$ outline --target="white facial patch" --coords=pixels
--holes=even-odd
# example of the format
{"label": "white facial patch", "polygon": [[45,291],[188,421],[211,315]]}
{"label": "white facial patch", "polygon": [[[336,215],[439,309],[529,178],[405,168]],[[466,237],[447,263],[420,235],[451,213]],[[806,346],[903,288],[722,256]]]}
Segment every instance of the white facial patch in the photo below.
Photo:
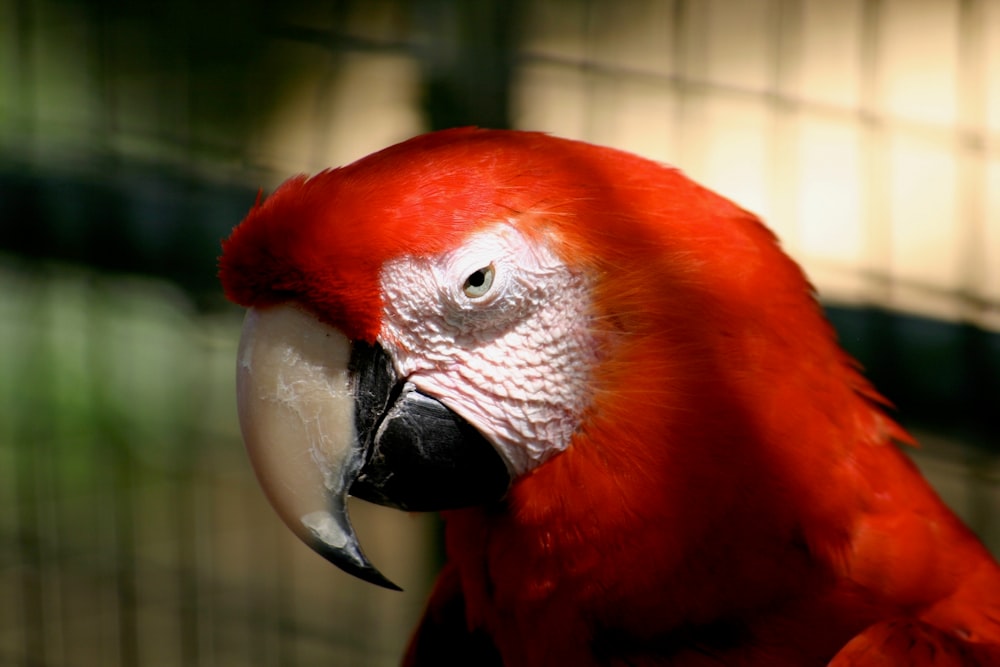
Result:
{"label": "white facial patch", "polygon": [[387,263],[380,274],[384,300],[383,325],[379,341],[396,363],[396,370],[421,391],[436,398],[479,430],[500,452],[514,475],[522,474],[568,446],[590,399],[590,379],[597,348],[589,322],[591,316],[590,285],[585,273],[568,268],[546,245],[525,237],[509,224],[501,223],[471,237],[458,249],[436,256],[408,256]]}

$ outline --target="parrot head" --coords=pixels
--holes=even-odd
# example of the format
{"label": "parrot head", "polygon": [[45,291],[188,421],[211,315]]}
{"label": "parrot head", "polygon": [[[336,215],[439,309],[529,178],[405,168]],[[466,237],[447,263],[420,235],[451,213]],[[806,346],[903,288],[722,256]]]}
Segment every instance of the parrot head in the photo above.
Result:
{"label": "parrot head", "polygon": [[[662,472],[660,450],[678,473],[649,487],[692,500],[707,486],[719,506],[747,489],[736,478],[750,455],[740,443],[809,416],[785,414],[781,404],[815,377],[843,372],[852,391],[867,391],[839,353],[802,274],[753,216],[668,168],[624,152],[535,133],[463,129],[422,135],[337,169],[287,181],[252,210],[224,243],[219,272],[227,297],[248,309],[238,352],[238,407],[242,433],[258,479],[282,519],[302,540],[342,569],[373,583],[394,587],[364,556],[347,515],[347,495],[410,511],[443,510],[510,502],[524,483],[575,449],[603,462],[612,473],[600,484],[624,487]],[[717,485],[697,459],[715,462],[729,460]],[[590,493],[582,479],[564,485],[585,500]],[[787,416],[782,425],[753,418],[754,414]],[[761,410],[747,410],[742,397],[753,393]],[[553,490],[550,505],[574,503]]]}

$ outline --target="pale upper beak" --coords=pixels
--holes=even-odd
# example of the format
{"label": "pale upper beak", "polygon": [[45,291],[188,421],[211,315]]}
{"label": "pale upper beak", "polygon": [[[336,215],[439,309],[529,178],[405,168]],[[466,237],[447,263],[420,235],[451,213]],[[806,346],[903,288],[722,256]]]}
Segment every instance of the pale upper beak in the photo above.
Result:
{"label": "pale upper beak", "polygon": [[378,503],[408,510],[437,510],[482,504],[501,499],[511,481],[504,462],[485,438],[437,400],[396,375],[390,360],[380,346],[353,341],[295,304],[249,309],[244,324],[238,353],[237,376],[238,409],[242,433],[254,469],[268,499],[291,530],[318,553],[351,574],[378,585],[399,589],[372,566],[361,550],[348,516],[346,501],[348,493]]}

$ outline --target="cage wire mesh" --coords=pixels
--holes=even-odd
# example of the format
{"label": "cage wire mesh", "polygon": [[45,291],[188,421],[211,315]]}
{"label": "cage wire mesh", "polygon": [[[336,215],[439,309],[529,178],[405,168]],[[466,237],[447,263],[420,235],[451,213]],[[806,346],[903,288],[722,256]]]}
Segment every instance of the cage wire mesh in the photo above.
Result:
{"label": "cage wire mesh", "polygon": [[394,665],[423,604],[436,562],[435,521],[356,504],[356,523],[373,558],[407,593],[381,591],[343,575],[296,542],[268,509],[244,459],[234,414],[233,369],[240,314],[222,303],[213,276],[218,243],[257,197],[289,174],[341,164],[430,127],[463,123],[508,124],[622,147],[672,164],[764,216],[828,298],[845,343],[869,365],[884,391],[921,414],[901,414],[925,442],[917,459],[952,506],[998,551],[996,413],[1000,399],[1000,3],[990,0],[634,0],[544,0],[518,3],[445,1],[172,3],[168,9],[111,2],[0,0],[0,550],[0,665]]}

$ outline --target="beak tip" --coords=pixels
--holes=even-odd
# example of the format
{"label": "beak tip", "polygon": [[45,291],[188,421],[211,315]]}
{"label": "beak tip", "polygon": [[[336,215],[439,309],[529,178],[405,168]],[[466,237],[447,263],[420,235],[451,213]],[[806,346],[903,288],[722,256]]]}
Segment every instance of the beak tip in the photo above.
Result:
{"label": "beak tip", "polygon": [[372,565],[360,551],[353,552],[349,549],[339,548],[317,540],[310,544],[311,548],[319,554],[345,572],[369,583],[377,585],[390,590],[399,591],[404,590],[387,578]]}
{"label": "beak tip", "polygon": [[308,531],[310,537],[305,540],[312,549],[342,570],[365,581],[390,590],[399,591],[404,590],[387,578],[373,566],[361,550],[358,542],[344,512],[342,521],[337,521],[336,517],[342,514],[338,512],[336,516],[325,511],[316,511],[302,517],[302,523]]}

